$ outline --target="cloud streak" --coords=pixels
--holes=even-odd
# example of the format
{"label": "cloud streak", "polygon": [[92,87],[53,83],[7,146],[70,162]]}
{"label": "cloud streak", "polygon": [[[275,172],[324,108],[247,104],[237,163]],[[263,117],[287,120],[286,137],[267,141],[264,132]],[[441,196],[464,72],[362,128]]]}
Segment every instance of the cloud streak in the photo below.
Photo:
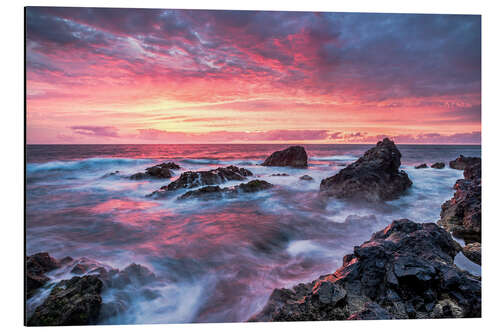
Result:
{"label": "cloud streak", "polygon": [[[147,128],[190,134],[206,132],[208,127],[218,132],[276,133],[267,135],[268,140],[285,139],[283,130],[295,131],[296,140],[355,140],[344,133],[366,133],[369,138],[384,134],[401,135],[407,133],[422,140],[429,140],[416,133],[438,133],[452,141],[455,134],[481,132],[481,17],[472,15],[431,15],[234,11],[86,8],[28,7],[27,12],[27,56],[28,142],[58,142],[56,132],[63,132],[61,138],[75,134],[88,139],[98,137],[106,138],[133,137],[139,130]],[[67,123],[92,124],[86,128],[68,130]],[[326,127],[328,136],[311,136]],[[110,110],[109,115],[97,111]]]}

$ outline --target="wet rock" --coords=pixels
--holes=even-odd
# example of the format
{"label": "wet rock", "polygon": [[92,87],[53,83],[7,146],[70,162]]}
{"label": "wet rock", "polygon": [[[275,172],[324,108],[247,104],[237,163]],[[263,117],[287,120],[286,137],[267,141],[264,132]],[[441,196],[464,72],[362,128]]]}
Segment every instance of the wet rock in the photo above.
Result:
{"label": "wet rock", "polygon": [[172,162],[167,162],[169,163],[164,163],[153,166],[146,169],[146,172],[142,173],[137,173],[130,176],[130,179],[136,180],[140,180],[148,178],[166,179],[170,178],[174,175],[170,170],[177,170],[181,168],[178,165]]}
{"label": "wet rock", "polygon": [[114,176],[116,176],[120,173],[117,169],[117,171],[111,172],[106,174],[102,176],[102,178],[106,178]]}
{"label": "wet rock", "polygon": [[235,186],[226,188],[221,188],[218,186],[209,186],[203,187],[197,190],[189,191],[178,197],[178,200],[194,199],[211,200],[226,198],[232,198],[236,197],[241,193],[252,193],[260,191],[269,189],[273,187],[273,185],[265,181],[261,180],[252,180],[252,181]]}
{"label": "wet rock", "polygon": [[378,142],[376,146],[367,151],[364,155],[355,162],[349,165],[334,176],[321,180],[320,191],[323,195],[349,199],[363,199],[369,201],[379,201],[392,200],[397,198],[405,192],[412,184],[407,174],[403,171],[399,171],[401,155],[393,141],[386,138],[382,141]]}
{"label": "wet rock", "polygon": [[289,174],[283,173],[274,173],[276,174],[271,174],[271,176],[280,176],[284,177],[289,176]]}
{"label": "wet rock", "polygon": [[281,151],[277,151],[271,154],[262,164],[264,166],[287,166],[300,168],[304,168],[308,166],[307,158],[308,160],[307,154],[305,150],[302,146],[292,146]]}
{"label": "wet rock", "polygon": [[431,168],[439,169],[443,169],[445,167],[445,163],[443,162],[437,162],[433,164],[432,163]]}
{"label": "wet rock", "polygon": [[427,164],[424,163],[416,166],[415,165],[415,169],[417,169],[428,168]]}
{"label": "wet rock", "polygon": [[462,250],[463,254],[470,260],[479,265],[481,265],[481,243],[475,242],[474,243],[470,243],[463,247]]}
{"label": "wet rock", "polygon": [[228,181],[237,180],[243,180],[253,175],[251,171],[243,168],[239,168],[235,166],[230,166],[223,168],[219,168],[207,171],[199,171],[195,172],[191,171],[185,172],[180,175],[178,179],[165,186],[164,186],[157,190],[146,196],[150,197],[161,198],[176,190],[192,188],[207,185],[216,185],[224,183]]}
{"label": "wet rock", "polygon": [[481,163],[481,158],[475,157],[466,157],[462,155],[459,156],[459,157],[454,160],[449,162],[450,169],[451,168],[460,170],[464,170],[467,166],[471,166],[478,163]]}
{"label": "wet rock", "polygon": [[54,326],[77,325],[84,325],[95,324],[99,315],[102,299],[100,295],[103,285],[101,280],[95,276],[86,276],[82,277],[74,277],[69,280],[64,280],[58,283],[52,290],[50,294],[43,304],[37,307],[35,311],[28,321],[28,326]]}
{"label": "wet rock", "polygon": [[30,298],[38,288],[42,287],[44,284],[50,280],[45,274],[46,273],[60,267],[60,265],[58,261],[45,252],[41,252],[27,257],[26,262],[26,288],[27,298]]}
{"label": "wet rock", "polygon": [[310,176],[308,175],[304,175],[299,178],[299,179],[308,181],[312,181],[314,179]]}
{"label": "wet rock", "polygon": [[442,205],[441,210],[440,219],[437,223],[457,237],[462,238],[467,242],[481,242],[481,163],[477,163],[471,166],[466,166],[464,172],[464,179],[459,179],[454,186],[455,192],[453,198],[447,201]]}
{"label": "wet rock", "polygon": [[432,223],[419,224],[408,220],[397,220],[384,229],[373,234],[370,240],[354,248],[354,253],[344,256],[343,265],[335,273],[322,276],[310,283],[297,285],[290,289],[275,289],[263,310],[251,318],[250,321],[290,321],[364,319],[403,319],[414,318],[481,317],[481,283],[479,278],[457,268],[454,264],[454,257],[460,251],[460,247],[445,230]]}

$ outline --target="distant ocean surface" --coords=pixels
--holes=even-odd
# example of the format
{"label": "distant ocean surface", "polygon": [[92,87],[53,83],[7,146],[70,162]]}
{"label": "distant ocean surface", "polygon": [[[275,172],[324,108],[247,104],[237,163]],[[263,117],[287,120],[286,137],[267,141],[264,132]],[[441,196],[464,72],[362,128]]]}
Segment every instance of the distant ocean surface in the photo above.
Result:
{"label": "distant ocean surface", "polygon": [[[453,185],[462,175],[462,171],[448,168],[448,162],[461,155],[481,157],[481,146],[435,145],[397,145],[402,154],[402,167],[414,183],[407,195],[384,204],[355,204],[333,199],[325,203],[318,199],[319,183],[359,157],[373,145],[304,145],[309,157],[309,169],[299,169],[259,166],[268,155],[289,145],[230,144],[180,145],[27,145],[26,242],[28,255],[43,251],[56,258],[68,256],[75,258],[84,257],[121,269],[133,262],[144,265],[153,271],[162,282],[151,286],[160,297],[152,299],[141,297],[137,290],[127,290],[135,304],[126,312],[106,320],[103,324],[205,322],[245,321],[262,308],[274,288],[290,287],[300,282],[307,282],[334,271],[341,265],[342,257],[395,219],[407,218],[417,222],[436,222],[439,218],[441,204],[453,196]],[[173,161],[181,166],[172,180],[186,170],[207,170],[222,166],[234,165],[251,170],[256,177],[277,185],[270,190],[219,201],[177,201],[173,198],[154,200],[144,196],[167,184],[169,180],[130,181],[127,176],[164,161]],[[478,273],[479,268],[463,257],[456,256],[458,266]],[[445,169],[414,169],[415,164],[446,162]],[[110,289],[103,294],[104,303],[118,296]],[[309,182],[298,179],[306,173],[315,179]],[[118,176],[102,177],[114,171],[120,171]],[[274,173],[288,173],[289,177],[275,177]],[[232,180],[221,187],[239,184]],[[28,304],[29,312],[35,304]]]}

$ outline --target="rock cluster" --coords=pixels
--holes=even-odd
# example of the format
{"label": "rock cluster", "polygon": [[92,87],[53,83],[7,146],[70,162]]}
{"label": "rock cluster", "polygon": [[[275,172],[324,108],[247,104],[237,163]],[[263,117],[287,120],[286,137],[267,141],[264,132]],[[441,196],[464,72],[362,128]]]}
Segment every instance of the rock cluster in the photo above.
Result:
{"label": "rock cluster", "polygon": [[174,175],[170,170],[176,170],[180,169],[180,166],[172,162],[167,162],[169,163],[164,163],[160,164],[147,168],[145,172],[136,173],[131,176],[130,175],[130,179],[136,180],[140,180],[148,178],[166,179],[170,178]]}
{"label": "rock cluster", "polygon": [[151,197],[160,198],[166,196],[174,191],[181,189],[186,189],[208,185],[216,185],[224,183],[228,181],[237,180],[244,180],[249,176],[253,176],[252,172],[246,169],[233,166],[229,166],[224,168],[219,168],[207,171],[188,171],[181,174],[178,179],[165,186],[161,187],[160,189],[149,194],[146,196]]}
{"label": "rock cluster", "polygon": [[479,243],[473,246],[474,251],[474,255],[468,254],[464,249],[464,254],[470,259],[477,263],[481,262],[480,258],[481,226],[481,161],[466,166],[464,170],[464,179],[459,179],[454,186],[455,192],[453,197],[442,205],[441,210],[440,219],[437,223],[457,237],[463,238],[466,243]]}
{"label": "rock cluster", "polygon": [[467,166],[471,166],[478,163],[481,163],[481,158],[477,157],[466,157],[462,155],[459,156],[459,157],[454,160],[449,162],[450,169],[451,168],[460,170],[464,170]]}
{"label": "rock cluster", "polygon": [[291,289],[275,289],[263,310],[249,320],[253,321],[293,321],[363,319],[451,318],[474,317],[481,317],[481,284],[480,279],[454,266],[454,257],[460,251],[460,247],[445,230],[432,223],[419,224],[408,220],[397,220],[383,230],[375,233],[370,240],[355,248],[353,253],[345,256],[342,267],[332,274],[326,275],[310,283],[296,285]]}
{"label": "rock cluster", "polygon": [[300,168],[304,168],[308,166],[308,159],[307,154],[305,150],[302,146],[292,146],[281,151],[277,151],[271,154],[262,164],[264,166],[286,166]]}
{"label": "rock cluster", "polygon": [[187,192],[177,198],[180,200],[193,199],[210,200],[226,198],[232,198],[237,196],[241,193],[252,193],[272,188],[274,186],[266,181],[260,180],[253,180],[247,183],[243,183],[232,187],[225,188],[221,188],[218,186],[208,186],[195,190]]}
{"label": "rock cluster", "polygon": [[51,257],[47,252],[43,252],[41,253],[37,253],[31,256],[28,256],[26,260],[26,288],[27,298],[30,298],[37,289],[41,287],[50,280],[45,274],[46,273],[51,271],[60,267],[60,263],[55,259]]}
{"label": "rock cluster", "polygon": [[95,324],[99,316],[99,312],[102,304],[101,292],[103,284],[99,278],[93,275],[88,275],[81,277],[76,276],[68,280],[63,280],[55,285],[47,299],[38,307],[28,321],[28,326],[53,326],[82,325]]}
{"label": "rock cluster", "polygon": [[396,199],[406,191],[412,184],[407,174],[403,171],[399,171],[401,154],[392,140],[386,138],[382,141],[378,142],[376,146],[370,149],[360,158],[333,176],[322,180],[320,187],[320,192],[325,195],[338,198],[355,199],[362,199],[370,201],[381,201]]}
{"label": "rock cluster", "polygon": [[[38,306],[34,310],[26,322],[30,326],[50,326],[83,325],[95,324],[100,321],[116,315],[125,311],[133,304],[130,294],[124,291],[128,288],[141,291],[143,297],[156,298],[155,293],[145,286],[156,281],[156,276],[144,266],[133,263],[122,270],[114,269],[110,267],[85,258],[74,260],[69,257],[59,260],[54,259],[46,253],[37,253],[27,258],[28,274],[28,281],[33,276],[49,269],[50,271],[58,269],[75,275],[70,279],[60,281],[51,287],[48,277],[44,276],[43,283],[38,288],[44,285],[52,288],[48,297]],[[113,288],[114,297],[112,301],[103,304],[101,295],[107,288]],[[29,297],[31,289],[26,289]],[[37,290],[31,290],[31,295]]]}

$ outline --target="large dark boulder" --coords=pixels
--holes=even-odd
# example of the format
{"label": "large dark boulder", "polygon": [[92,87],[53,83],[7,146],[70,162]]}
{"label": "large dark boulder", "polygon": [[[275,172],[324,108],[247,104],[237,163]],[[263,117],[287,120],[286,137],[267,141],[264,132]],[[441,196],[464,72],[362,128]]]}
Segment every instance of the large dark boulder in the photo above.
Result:
{"label": "large dark boulder", "polygon": [[450,169],[451,168],[460,170],[464,170],[467,166],[471,166],[478,163],[481,163],[481,158],[477,157],[466,157],[462,155],[459,156],[459,157],[454,160],[449,162]]}
{"label": "large dark boulder", "polygon": [[300,168],[304,168],[308,166],[307,158],[308,160],[307,154],[305,150],[302,146],[292,146],[281,151],[277,151],[271,154],[262,164],[264,166],[286,166]]}
{"label": "large dark boulder", "polygon": [[407,174],[403,171],[399,171],[401,154],[392,140],[386,138],[382,141],[378,142],[376,146],[370,149],[360,158],[333,176],[322,180],[320,187],[320,192],[325,195],[338,198],[355,199],[362,199],[370,201],[379,201],[392,200],[397,198],[405,192],[412,184]]}
{"label": "large dark boulder", "polygon": [[27,298],[30,298],[34,294],[37,289],[41,287],[50,280],[45,274],[46,273],[60,267],[60,263],[55,259],[51,257],[48,253],[44,252],[40,252],[30,256],[26,257],[26,290]]}
{"label": "large dark boulder", "polygon": [[292,321],[370,319],[448,318],[481,317],[481,283],[479,278],[457,268],[454,264],[454,257],[460,251],[460,247],[445,230],[432,223],[419,224],[408,220],[397,220],[381,231],[374,233],[370,240],[354,248],[354,253],[344,256],[343,265],[335,273],[322,276],[310,283],[301,283],[290,289],[274,289],[264,309],[249,320],[251,321]]}
{"label": "large dark boulder", "polygon": [[252,193],[261,191],[272,188],[274,186],[266,181],[260,180],[252,180],[252,181],[235,186],[226,188],[221,188],[218,186],[206,186],[196,190],[189,191],[177,198],[180,200],[193,199],[210,200],[226,198],[232,198],[236,197],[241,193]]}
{"label": "large dark boulder", "polygon": [[464,172],[464,179],[459,179],[454,186],[455,192],[453,197],[442,205],[441,209],[440,219],[437,223],[457,237],[462,238],[467,242],[481,242],[481,162],[465,167]]}
{"label": "large dark boulder", "polygon": [[246,169],[233,166],[229,166],[224,168],[219,168],[207,171],[199,171],[195,172],[191,171],[185,172],[180,175],[178,179],[165,186],[161,187],[160,189],[149,194],[146,196],[151,197],[160,198],[165,196],[174,191],[181,189],[187,189],[207,185],[216,185],[224,183],[228,181],[237,180],[245,180],[248,176],[252,176],[252,172]]}
{"label": "large dark boulder", "polygon": [[145,172],[137,173],[130,176],[130,179],[136,180],[140,180],[148,178],[166,179],[170,178],[174,175],[170,170],[176,170],[180,169],[179,165],[172,162],[167,162],[169,163],[164,163],[160,164],[147,168]]}
{"label": "large dark boulder", "polygon": [[102,300],[100,295],[103,284],[99,278],[93,275],[89,275],[81,277],[76,276],[68,280],[64,280],[60,282],[54,287],[46,300],[39,306],[35,310],[35,311],[28,321],[28,326],[54,326],[77,325],[84,325],[95,324],[98,318]]}

